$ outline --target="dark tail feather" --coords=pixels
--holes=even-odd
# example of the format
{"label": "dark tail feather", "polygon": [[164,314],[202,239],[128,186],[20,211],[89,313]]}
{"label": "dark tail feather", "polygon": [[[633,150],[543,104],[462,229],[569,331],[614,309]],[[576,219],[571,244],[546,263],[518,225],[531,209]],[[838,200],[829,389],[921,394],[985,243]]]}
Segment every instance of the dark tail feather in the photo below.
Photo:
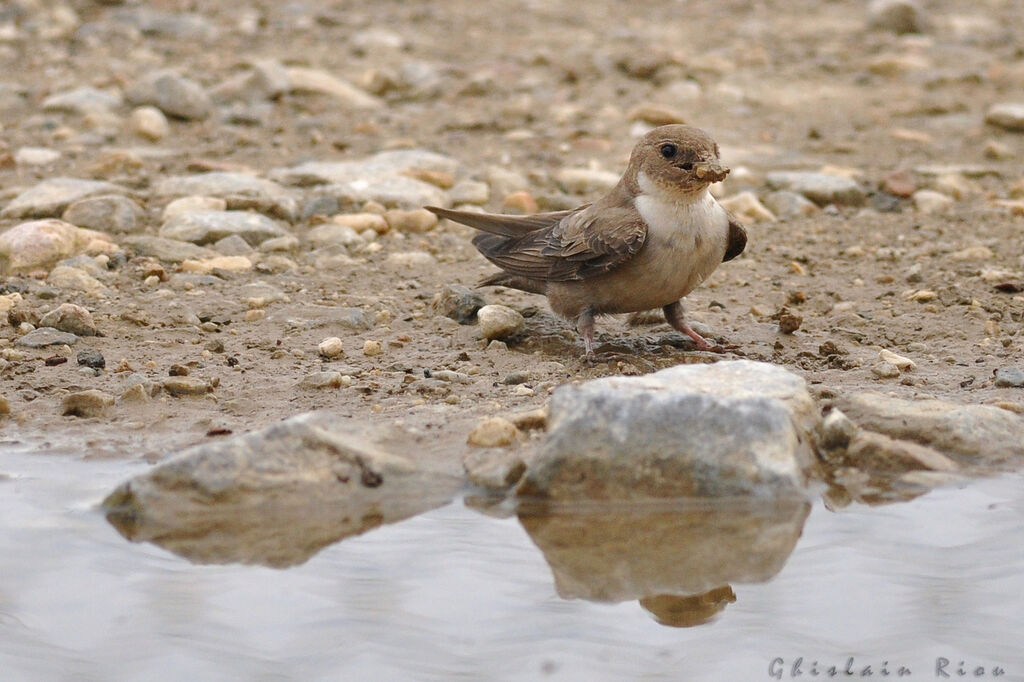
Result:
{"label": "dark tail feather", "polygon": [[477,285],[478,287],[487,286],[502,286],[517,289],[528,293],[541,294],[545,294],[546,290],[545,283],[517,276],[504,272],[498,272],[481,280]]}

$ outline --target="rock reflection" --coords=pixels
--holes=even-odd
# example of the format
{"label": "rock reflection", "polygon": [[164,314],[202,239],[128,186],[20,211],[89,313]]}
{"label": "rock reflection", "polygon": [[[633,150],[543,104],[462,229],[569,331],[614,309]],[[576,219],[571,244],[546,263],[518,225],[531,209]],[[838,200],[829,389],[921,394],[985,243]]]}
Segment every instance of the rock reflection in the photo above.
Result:
{"label": "rock reflection", "polygon": [[810,503],[800,500],[763,503],[694,500],[654,508],[620,507],[612,509],[526,508],[519,510],[518,519],[551,567],[557,592],[563,598],[607,602],[637,601],[661,623],[680,628],[706,623],[736,599],[730,584],[767,582],[780,571],[797,543],[810,510]]}

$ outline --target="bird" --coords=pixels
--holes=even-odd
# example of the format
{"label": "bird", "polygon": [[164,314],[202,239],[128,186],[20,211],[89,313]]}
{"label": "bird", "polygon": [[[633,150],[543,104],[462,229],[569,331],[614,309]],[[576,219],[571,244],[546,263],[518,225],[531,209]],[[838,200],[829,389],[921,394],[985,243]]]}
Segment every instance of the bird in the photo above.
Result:
{"label": "bird", "polygon": [[687,324],[681,300],[709,277],[718,265],[742,254],[748,238],[744,227],[710,195],[709,186],[726,178],[729,168],[721,164],[719,146],[706,132],[693,126],[674,124],[653,128],[637,142],[621,180],[601,198],[573,209],[525,215],[478,213],[426,206],[434,214],[481,231],[471,241],[479,252],[502,271],[483,279],[478,286],[501,286],[546,296],[552,311],[572,323],[583,340],[586,358],[592,361],[596,317],[661,308],[669,326],[691,338],[699,351],[725,352],[704,338]]}

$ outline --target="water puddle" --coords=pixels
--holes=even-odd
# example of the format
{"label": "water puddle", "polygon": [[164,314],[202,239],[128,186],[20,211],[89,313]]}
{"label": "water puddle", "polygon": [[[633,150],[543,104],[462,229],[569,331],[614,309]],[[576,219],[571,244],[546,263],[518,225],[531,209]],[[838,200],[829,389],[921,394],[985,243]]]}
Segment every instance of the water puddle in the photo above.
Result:
{"label": "water puddle", "polygon": [[[754,507],[739,504],[628,509],[585,508],[509,514],[464,497],[409,518],[354,520],[339,533],[314,520],[287,519],[272,530],[274,552],[252,551],[252,536],[140,537],[128,543],[132,525],[110,525],[95,505],[119,483],[149,467],[141,463],[0,452],[0,548],[0,680],[340,680],[639,680],[648,679],[715,680],[829,679],[829,665],[840,679],[906,675],[910,679],[1024,679],[1024,523],[1024,475],[1014,474],[937,490],[907,503],[829,511],[821,504]],[[288,535],[288,524],[315,529],[311,545]],[[300,553],[281,559],[280,546]]]}

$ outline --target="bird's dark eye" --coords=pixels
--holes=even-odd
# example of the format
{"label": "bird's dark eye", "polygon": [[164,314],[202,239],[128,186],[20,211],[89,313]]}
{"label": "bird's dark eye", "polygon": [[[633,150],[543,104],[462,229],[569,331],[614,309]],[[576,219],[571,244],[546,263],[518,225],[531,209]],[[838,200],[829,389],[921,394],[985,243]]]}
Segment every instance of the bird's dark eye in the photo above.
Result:
{"label": "bird's dark eye", "polygon": [[673,158],[677,153],[677,147],[673,144],[667,143],[660,146],[660,152],[663,157],[667,159]]}
{"label": "bird's dark eye", "polygon": [[689,162],[680,165],[680,168],[686,171],[691,171],[693,168],[693,163]]}

